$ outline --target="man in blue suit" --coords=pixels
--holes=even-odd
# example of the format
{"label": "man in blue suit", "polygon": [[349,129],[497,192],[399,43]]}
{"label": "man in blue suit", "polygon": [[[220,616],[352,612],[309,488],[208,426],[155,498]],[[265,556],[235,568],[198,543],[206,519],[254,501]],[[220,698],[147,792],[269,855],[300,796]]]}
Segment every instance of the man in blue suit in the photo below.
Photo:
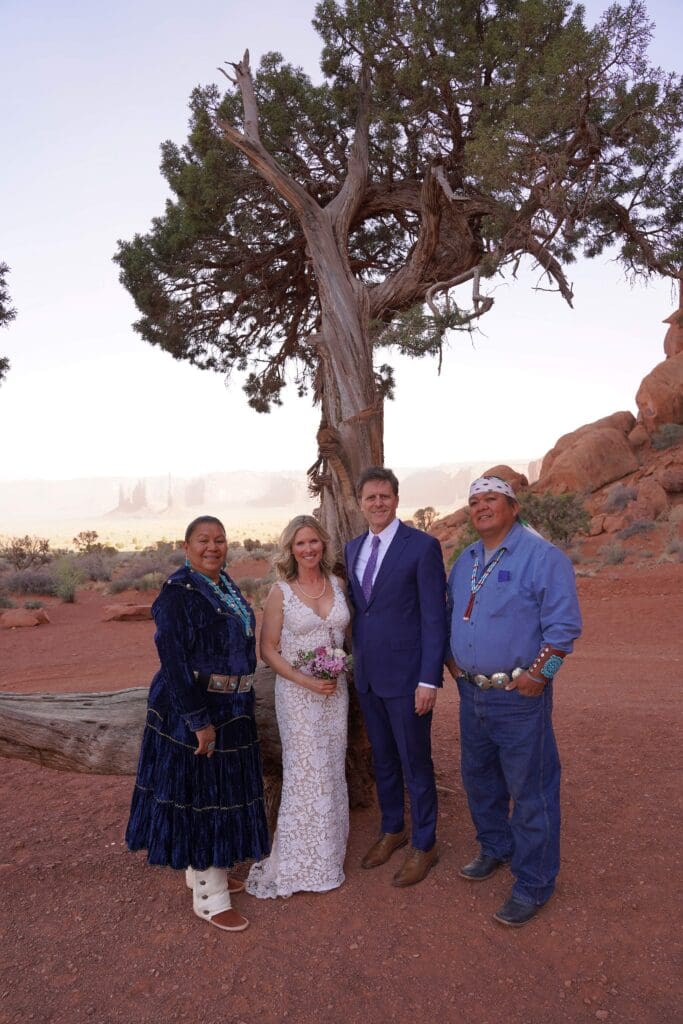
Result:
{"label": "man in blue suit", "polygon": [[431,720],[438,687],[442,686],[443,662],[447,639],[444,566],[439,542],[424,533],[404,525],[395,517],[398,504],[398,481],[392,470],[372,466],[361,475],[356,489],[360,508],[370,530],[347,544],[345,551],[350,597],[354,607],[353,634],[354,678],[373,753],[377,791],[382,816],[380,837],[363,858],[362,867],[371,869],[387,862],[395,850],[409,842],[404,822],[404,783],[409,792],[412,828],[410,852],[393,878],[393,884],[402,887],[420,882],[438,861],[436,841],[437,797],[431,753]]}

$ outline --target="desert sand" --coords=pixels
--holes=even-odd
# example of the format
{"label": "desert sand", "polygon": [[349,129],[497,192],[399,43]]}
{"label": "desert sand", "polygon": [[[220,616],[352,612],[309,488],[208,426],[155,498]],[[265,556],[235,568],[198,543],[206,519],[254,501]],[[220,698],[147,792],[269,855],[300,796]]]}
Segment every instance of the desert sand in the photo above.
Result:
{"label": "desert sand", "polygon": [[[131,778],[65,774],[19,761],[3,761],[2,795],[0,1024],[29,1021],[56,1024],[85,1020],[108,1024],[199,1021],[203,1024],[279,1024],[283,1022],[452,1024],[554,1024],[561,1021],[669,1024],[679,1011],[681,999],[675,930],[676,906],[680,904],[680,733],[683,600],[680,563],[611,566],[578,580],[586,632],[557,680],[555,721],[563,762],[563,866],[556,895],[534,921],[519,931],[501,928],[490,916],[506,897],[511,880],[505,871],[478,885],[457,876],[476,846],[458,771],[457,695],[451,682],[440,695],[434,722],[434,755],[440,790],[440,863],[422,884],[408,891],[391,888],[394,862],[371,872],[360,870],[359,860],[378,829],[376,808],[353,810],[345,886],[332,893],[261,902],[244,895],[235,898],[252,923],[241,935],[224,934],[195,919],[181,873],[147,866],[143,854],[129,854],[122,841],[132,785]],[[100,610],[112,597],[94,590],[80,592],[74,606],[45,600],[51,623],[31,629],[0,631],[2,691],[117,689],[147,683],[156,665],[151,622],[103,622]]]}

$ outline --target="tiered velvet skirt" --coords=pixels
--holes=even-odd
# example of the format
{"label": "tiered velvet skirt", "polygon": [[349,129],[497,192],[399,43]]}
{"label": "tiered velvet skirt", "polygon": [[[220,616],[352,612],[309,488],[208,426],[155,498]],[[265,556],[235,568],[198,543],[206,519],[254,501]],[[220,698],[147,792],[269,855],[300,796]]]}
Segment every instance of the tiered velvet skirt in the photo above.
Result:
{"label": "tiered velvet skirt", "polygon": [[196,738],[179,717],[149,705],[125,842],[131,850],[146,849],[149,863],[183,869],[189,866],[202,870],[211,867],[227,867],[249,859],[260,860],[269,853],[270,845],[265,812],[261,761],[254,717],[254,694],[250,693],[219,697],[210,712],[216,731],[216,749],[213,757],[195,756]]}

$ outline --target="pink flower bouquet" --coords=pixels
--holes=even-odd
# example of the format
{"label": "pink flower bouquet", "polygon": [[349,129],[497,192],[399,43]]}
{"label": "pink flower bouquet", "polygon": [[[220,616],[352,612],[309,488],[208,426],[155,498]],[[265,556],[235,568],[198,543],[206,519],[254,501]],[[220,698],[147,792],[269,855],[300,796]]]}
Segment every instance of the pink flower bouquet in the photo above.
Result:
{"label": "pink flower bouquet", "polygon": [[321,646],[312,650],[306,651],[299,651],[294,662],[294,667],[316,678],[323,679],[335,679],[344,672],[351,668],[352,662],[352,656],[346,654],[344,649]]}

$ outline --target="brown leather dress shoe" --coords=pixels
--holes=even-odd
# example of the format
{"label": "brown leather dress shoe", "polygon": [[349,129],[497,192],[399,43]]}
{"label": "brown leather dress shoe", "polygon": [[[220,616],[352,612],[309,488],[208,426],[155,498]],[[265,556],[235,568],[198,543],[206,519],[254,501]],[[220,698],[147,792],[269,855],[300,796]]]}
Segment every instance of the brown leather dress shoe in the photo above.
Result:
{"label": "brown leather dress shoe", "polygon": [[422,881],[432,867],[438,863],[439,858],[436,845],[429,851],[421,851],[412,847],[402,866],[394,876],[392,884],[398,887],[404,887],[416,884]]}
{"label": "brown leather dress shoe", "polygon": [[368,851],[361,862],[361,867],[367,869],[380,866],[387,862],[395,851],[406,844],[408,840],[407,832],[403,831],[399,833],[385,833],[381,834],[380,838]]}

